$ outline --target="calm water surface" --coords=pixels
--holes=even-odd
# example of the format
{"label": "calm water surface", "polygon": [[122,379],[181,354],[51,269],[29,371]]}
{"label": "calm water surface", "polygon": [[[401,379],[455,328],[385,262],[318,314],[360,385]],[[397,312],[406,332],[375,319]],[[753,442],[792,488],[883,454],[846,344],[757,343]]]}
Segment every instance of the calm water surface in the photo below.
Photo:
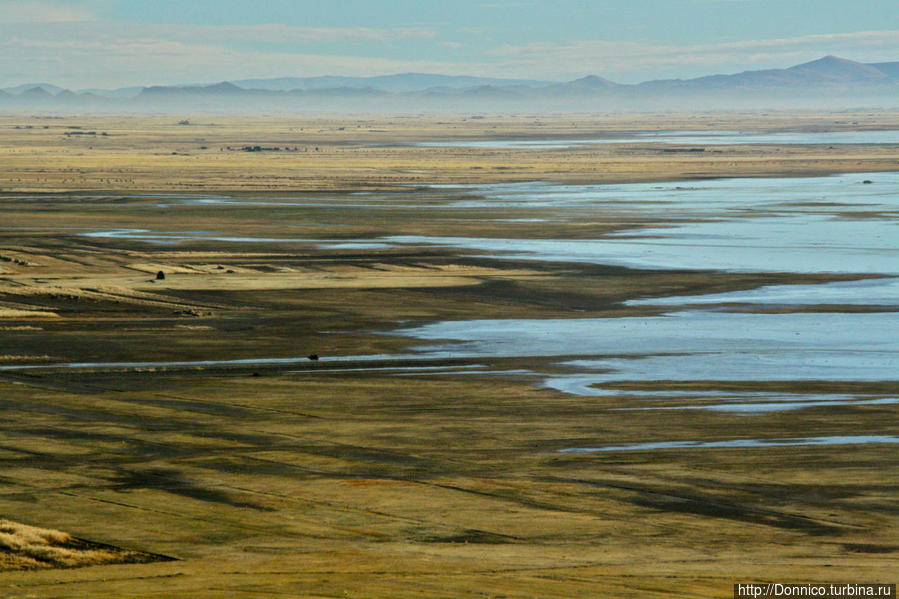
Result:
{"label": "calm water surface", "polygon": [[[899,173],[881,173],[802,179],[736,179],[666,185],[566,186],[519,184],[473,188],[484,197],[467,201],[558,210],[578,209],[580,217],[609,210],[645,217],[665,214],[665,225],[629,229],[594,239],[514,239],[404,236],[388,238],[391,243],[436,244],[517,259],[621,265],[636,268],[881,275],[876,278],[816,285],[781,285],[717,294],[635,299],[626,303],[635,306],[657,306],[668,311],[655,316],[593,319],[489,320],[451,321],[398,330],[398,334],[430,342],[417,348],[424,354],[506,357],[522,355],[544,359],[543,385],[577,396],[628,396],[645,402],[664,398],[666,407],[756,413],[848,404],[887,405],[899,401],[895,396],[836,393],[737,393],[713,390],[715,383],[774,381],[785,383],[896,381],[899,370],[899,219]],[[713,391],[658,392],[658,381],[701,382]],[[870,312],[843,312],[842,307],[869,308]],[[803,308],[803,312],[774,311],[787,306]],[[616,383],[629,384],[625,392]]]}
{"label": "calm water surface", "polygon": [[629,445],[613,446],[590,448],[570,448],[559,450],[560,453],[584,453],[618,451],[637,451],[644,450],[714,448],[750,448],[788,446],[845,445],[876,443],[899,443],[899,437],[884,435],[862,435],[858,436],[834,436],[807,438],[766,439],[743,439],[723,441],[704,442],[690,441],[668,442],[654,442]]}
{"label": "calm water surface", "polygon": [[[602,221],[612,214],[625,222],[630,215],[638,225],[590,239],[489,238],[405,236],[356,240],[244,237],[207,232],[164,232],[130,229],[86,231],[82,235],[171,244],[199,241],[226,243],[297,243],[333,248],[376,249],[414,245],[448,246],[476,253],[516,259],[621,265],[636,268],[795,273],[842,273],[859,275],[859,280],[813,285],[779,285],[718,294],[636,298],[627,304],[660,308],[653,316],[585,319],[522,319],[450,321],[399,329],[393,333],[422,341],[409,356],[391,357],[413,359],[536,357],[533,370],[509,372],[577,397],[612,396],[633,399],[641,408],[698,409],[752,413],[852,404],[887,405],[898,401],[893,395],[820,391],[779,393],[733,392],[733,382],[776,381],[801,388],[801,382],[896,382],[899,362],[899,172],[810,178],[728,179],[695,182],[583,186],[526,183],[454,187],[442,206],[484,211],[485,218],[502,218],[504,208],[526,208],[551,220]],[[180,366],[263,364],[288,365],[305,359],[261,359],[255,360],[175,362]],[[702,391],[659,391],[658,381],[702,382]],[[166,200],[240,205],[241,199],[177,196]],[[366,196],[366,202],[386,206],[390,199]],[[507,221],[540,223],[539,215]],[[166,363],[147,362],[112,366],[162,366]],[[392,356],[359,356],[345,359],[379,360]],[[70,364],[62,366],[94,368],[104,364]],[[403,196],[403,207],[416,205],[408,194]]]}
{"label": "calm water surface", "polygon": [[804,132],[780,132],[766,133],[754,131],[677,131],[637,132],[590,139],[568,139],[560,138],[517,140],[453,141],[423,142],[414,144],[425,147],[467,147],[489,149],[566,148],[599,144],[638,143],[654,143],[696,145],[771,144],[899,144],[899,130],[869,130],[867,131],[846,131],[810,133]]}

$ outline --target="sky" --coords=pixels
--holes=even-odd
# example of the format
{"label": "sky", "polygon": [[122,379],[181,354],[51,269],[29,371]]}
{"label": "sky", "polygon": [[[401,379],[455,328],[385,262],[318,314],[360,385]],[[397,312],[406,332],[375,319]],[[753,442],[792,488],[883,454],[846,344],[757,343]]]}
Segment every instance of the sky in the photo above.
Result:
{"label": "sky", "polygon": [[237,79],[331,75],[363,76],[410,72],[441,73],[563,81],[591,74],[624,83],[789,66],[831,54],[863,62],[899,61],[899,5],[893,0],[243,0],[0,0],[0,88],[27,83],[50,83],[74,89],[217,82]]}

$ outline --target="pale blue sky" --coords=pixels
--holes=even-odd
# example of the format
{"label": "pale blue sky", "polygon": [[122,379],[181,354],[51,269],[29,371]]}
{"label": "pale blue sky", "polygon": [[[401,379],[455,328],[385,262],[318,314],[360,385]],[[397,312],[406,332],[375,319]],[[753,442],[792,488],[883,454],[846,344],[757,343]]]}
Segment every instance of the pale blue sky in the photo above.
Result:
{"label": "pale blue sky", "polygon": [[866,62],[899,60],[899,9],[896,0],[441,0],[342,0],[320,1],[282,0],[70,0],[0,0],[0,88],[38,80],[76,88],[215,81],[255,77],[382,74],[412,71],[564,80],[592,73],[623,82],[787,66],[831,54]]}

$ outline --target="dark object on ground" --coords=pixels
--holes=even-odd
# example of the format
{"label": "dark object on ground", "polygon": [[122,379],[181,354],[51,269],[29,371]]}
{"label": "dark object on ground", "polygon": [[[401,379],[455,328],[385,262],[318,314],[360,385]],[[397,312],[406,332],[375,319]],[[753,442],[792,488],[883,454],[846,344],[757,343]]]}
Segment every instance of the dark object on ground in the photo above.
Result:
{"label": "dark object on ground", "polygon": [[165,277],[165,273],[162,271],[158,271],[156,275],[156,280],[163,280],[167,277]]}
{"label": "dark object on ground", "polygon": [[261,377],[261,374],[257,372],[253,372],[251,375],[251,377]]}
{"label": "dark object on ground", "polygon": [[864,179],[863,184],[871,184],[874,182],[871,180],[865,180]]}
{"label": "dark object on ground", "polygon": [[319,355],[317,354],[310,354],[308,357],[308,359],[314,361],[318,361],[319,359]]}

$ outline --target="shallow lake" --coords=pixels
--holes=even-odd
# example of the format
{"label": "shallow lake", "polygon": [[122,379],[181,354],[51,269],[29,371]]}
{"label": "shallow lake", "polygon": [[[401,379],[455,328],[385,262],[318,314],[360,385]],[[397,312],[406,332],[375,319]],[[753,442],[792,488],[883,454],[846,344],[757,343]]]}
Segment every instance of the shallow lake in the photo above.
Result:
{"label": "shallow lake", "polygon": [[[899,370],[899,261],[899,174],[880,173],[862,177],[855,175],[801,179],[737,179],[666,185],[566,186],[534,184],[476,187],[483,198],[473,201],[581,210],[581,215],[609,208],[642,217],[665,214],[665,224],[624,230],[595,239],[548,239],[393,237],[391,243],[436,244],[517,259],[623,265],[634,268],[885,275],[878,278],[814,285],[780,285],[720,294],[635,299],[626,303],[635,306],[657,306],[669,310],[657,316],[590,319],[484,320],[445,322],[400,330],[395,333],[431,342],[417,348],[425,355],[488,357],[530,356],[543,358],[543,384],[570,394],[584,396],[620,396],[665,400],[665,408],[702,409],[751,413],[847,404],[887,404],[899,401],[895,396],[835,393],[736,393],[723,391],[659,392],[657,382],[700,383],[714,389],[714,383],[777,381],[787,383],[853,381],[896,381]],[[870,312],[842,311],[845,306],[866,307]],[[780,311],[784,307],[815,308],[804,312]]]}
{"label": "shallow lake", "polygon": [[629,445],[588,448],[570,448],[559,450],[560,453],[586,453],[616,451],[630,451],[676,449],[729,448],[753,448],[787,446],[844,445],[849,445],[875,443],[899,443],[899,437],[886,435],[876,436],[859,435],[861,436],[836,436],[804,438],[768,439],[744,439],[721,441],[702,442],[692,441],[668,442],[654,442]]}
{"label": "shallow lake", "polygon": [[613,215],[640,219],[657,219],[665,225],[627,229],[595,239],[537,239],[394,236],[381,240],[397,244],[429,244],[456,247],[522,259],[587,262],[640,268],[701,269],[771,272],[829,272],[899,274],[899,172],[827,177],[764,179],[726,179],[675,184],[639,184],[596,186],[560,186],[535,183],[470,187],[480,198],[458,201],[470,207],[525,207],[557,214],[561,212],[583,223]]}
{"label": "shallow lake", "polygon": [[[897,398],[863,395],[800,393],[656,392],[657,381],[700,382],[713,388],[715,383],[775,381],[786,383],[816,381],[847,381],[866,382],[895,380],[899,367],[899,319],[894,312],[852,313],[736,313],[708,310],[684,310],[656,316],[585,319],[513,319],[445,322],[399,330],[394,333],[434,342],[416,349],[429,357],[503,358],[523,356],[543,358],[546,372],[542,375],[546,386],[578,396],[625,396],[690,400],[692,408],[744,412],[777,411],[828,404],[865,402],[893,403]],[[717,402],[694,403],[708,394]],[[629,383],[626,390],[617,389],[614,383]],[[642,390],[639,383],[649,383]]]}
{"label": "shallow lake", "polygon": [[568,138],[521,139],[513,140],[472,140],[421,142],[414,145],[429,147],[466,147],[490,149],[566,148],[599,144],[635,143],[654,143],[696,145],[772,144],[899,144],[899,131],[893,130],[842,131],[826,132],[769,132],[747,131],[686,131],[635,132],[610,134],[604,137],[572,139]]}
{"label": "shallow lake", "polygon": [[[437,245],[506,258],[619,265],[637,268],[730,271],[858,274],[859,280],[813,285],[779,285],[718,294],[636,298],[626,302],[632,306],[658,306],[659,312],[651,316],[574,319],[448,321],[398,329],[392,333],[423,341],[410,355],[392,357],[426,364],[428,360],[534,357],[532,370],[502,372],[507,376],[520,376],[577,397],[622,397],[641,409],[697,409],[752,413],[852,404],[895,404],[896,395],[865,392],[821,392],[821,382],[896,382],[899,369],[899,173],[871,173],[809,178],[729,179],[690,182],[585,186],[525,183],[452,187],[442,206],[478,209],[488,218],[503,220],[507,207],[526,208],[552,219],[602,220],[612,213],[625,222],[630,215],[637,224],[611,234],[587,239],[483,238],[404,236],[353,240],[245,237],[208,232],[164,232],[130,229],[86,231],[83,235],[172,244],[196,241],[227,243],[292,243],[332,248],[380,249],[398,246]],[[288,365],[304,359],[258,359],[170,364],[182,366],[261,364]],[[779,381],[788,392],[733,391],[733,383],[754,383]],[[66,364],[75,368],[162,366],[166,363]],[[367,201],[388,205],[397,198],[372,196]],[[391,356],[357,356],[343,359],[378,361]],[[480,369],[457,376],[488,376],[491,369]],[[403,194],[402,206],[414,206],[414,195]],[[814,393],[800,390],[808,381],[818,384]],[[451,376],[452,370],[432,369],[432,375]],[[660,390],[659,380],[673,384],[671,390]],[[496,228],[515,227],[515,218]],[[194,201],[218,201],[222,198],[199,197]],[[531,215],[525,222],[541,222]]]}

